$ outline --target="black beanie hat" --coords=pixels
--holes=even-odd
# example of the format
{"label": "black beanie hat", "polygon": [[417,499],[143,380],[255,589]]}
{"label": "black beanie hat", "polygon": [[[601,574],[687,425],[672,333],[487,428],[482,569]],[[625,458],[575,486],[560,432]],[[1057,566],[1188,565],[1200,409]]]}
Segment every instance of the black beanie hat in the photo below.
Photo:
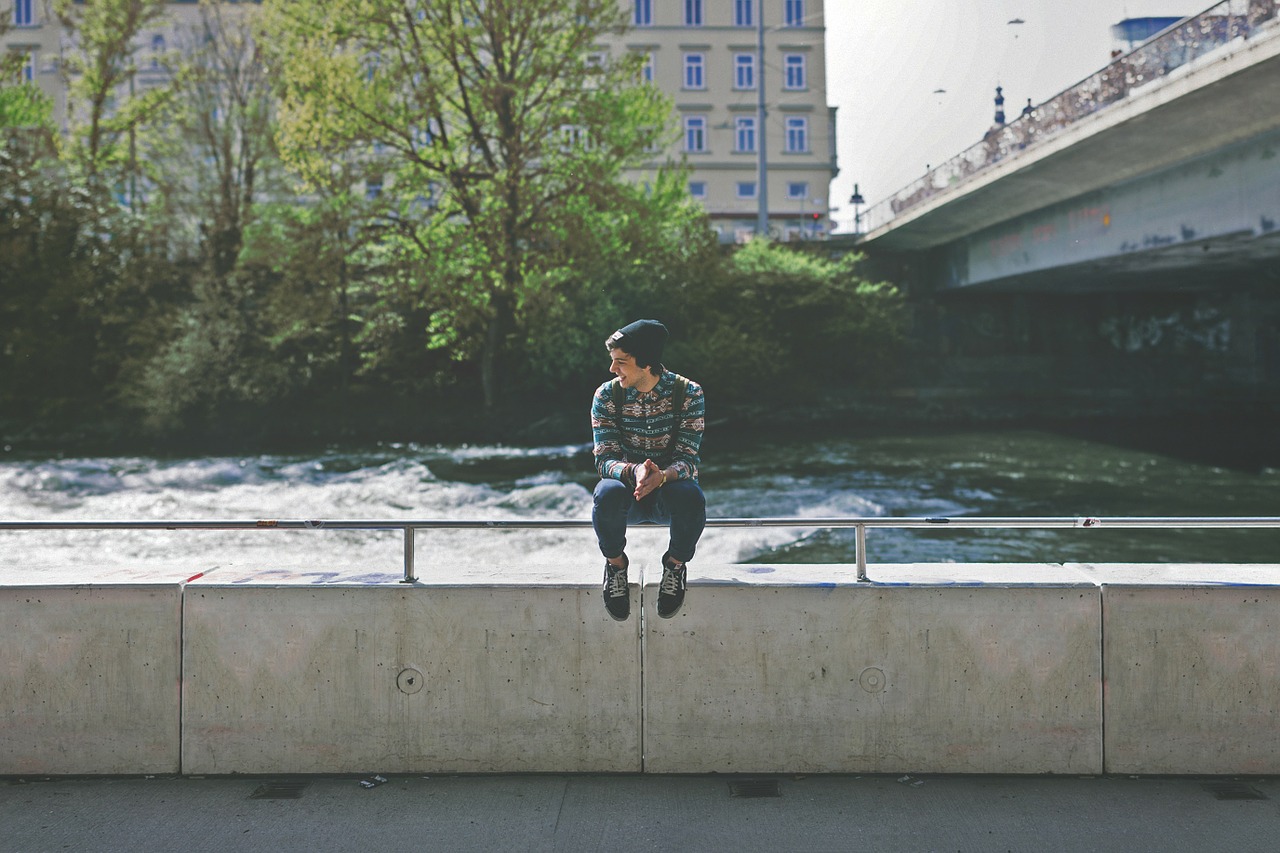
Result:
{"label": "black beanie hat", "polygon": [[634,357],[640,366],[655,366],[661,363],[663,348],[669,336],[667,328],[658,320],[642,319],[622,327],[616,334],[622,337],[616,342],[620,348]]}

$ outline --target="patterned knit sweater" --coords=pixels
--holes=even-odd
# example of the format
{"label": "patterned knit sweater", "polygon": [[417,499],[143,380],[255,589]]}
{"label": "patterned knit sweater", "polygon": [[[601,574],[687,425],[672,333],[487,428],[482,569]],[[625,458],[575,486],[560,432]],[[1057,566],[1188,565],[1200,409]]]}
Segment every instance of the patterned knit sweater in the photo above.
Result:
{"label": "patterned knit sweater", "polygon": [[651,459],[662,468],[675,467],[678,479],[698,479],[699,454],[705,423],[705,396],[700,384],[689,381],[673,449],[669,446],[675,417],[672,396],[676,381],[674,372],[664,369],[657,384],[651,391],[643,393],[633,388],[626,389],[621,413],[616,411],[611,380],[601,385],[594,394],[591,413],[596,468],[601,478],[622,480],[629,465]]}

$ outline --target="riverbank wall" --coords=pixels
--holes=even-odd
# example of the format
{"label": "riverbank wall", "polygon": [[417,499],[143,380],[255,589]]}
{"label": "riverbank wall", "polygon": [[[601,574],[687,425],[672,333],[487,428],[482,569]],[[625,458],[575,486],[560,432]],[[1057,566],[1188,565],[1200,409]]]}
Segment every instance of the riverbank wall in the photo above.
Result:
{"label": "riverbank wall", "polygon": [[653,611],[659,567],[635,562],[632,619],[617,624],[605,615],[591,567],[496,566],[403,585],[392,575],[318,567],[222,568],[199,575],[74,577],[36,570],[0,588],[0,619],[7,651],[0,691],[0,775],[608,772],[705,773],[1275,774],[1280,764],[1280,565],[872,564],[863,583],[847,565],[727,565],[695,567],[683,611],[666,621]]}

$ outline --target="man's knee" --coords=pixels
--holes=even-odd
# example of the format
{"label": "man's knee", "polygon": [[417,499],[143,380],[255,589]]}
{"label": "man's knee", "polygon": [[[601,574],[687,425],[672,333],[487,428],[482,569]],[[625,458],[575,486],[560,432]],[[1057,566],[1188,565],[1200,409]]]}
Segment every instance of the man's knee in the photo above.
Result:
{"label": "man's knee", "polygon": [[594,506],[604,510],[615,510],[624,511],[628,509],[632,491],[626,484],[618,480],[608,479],[601,479],[594,490]]}
{"label": "man's knee", "polygon": [[690,480],[678,480],[663,487],[665,492],[664,497],[668,507],[672,512],[691,513],[705,513],[705,496],[699,485],[695,482]]}

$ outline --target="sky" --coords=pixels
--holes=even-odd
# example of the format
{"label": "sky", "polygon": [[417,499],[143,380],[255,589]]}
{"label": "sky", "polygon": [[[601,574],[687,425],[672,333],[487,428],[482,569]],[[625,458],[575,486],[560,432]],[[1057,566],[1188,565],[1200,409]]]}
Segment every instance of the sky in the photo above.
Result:
{"label": "sky", "polygon": [[831,184],[830,201],[838,232],[851,232],[854,209],[848,202],[856,182],[869,207],[978,141],[994,122],[996,85],[1002,86],[1008,120],[1015,118],[1030,98],[1033,104],[1046,101],[1107,65],[1112,49],[1129,47],[1113,37],[1110,26],[1129,17],[1181,17],[1198,13],[1213,5],[1213,0],[825,0],[828,105],[837,107],[837,151],[840,174]]}

